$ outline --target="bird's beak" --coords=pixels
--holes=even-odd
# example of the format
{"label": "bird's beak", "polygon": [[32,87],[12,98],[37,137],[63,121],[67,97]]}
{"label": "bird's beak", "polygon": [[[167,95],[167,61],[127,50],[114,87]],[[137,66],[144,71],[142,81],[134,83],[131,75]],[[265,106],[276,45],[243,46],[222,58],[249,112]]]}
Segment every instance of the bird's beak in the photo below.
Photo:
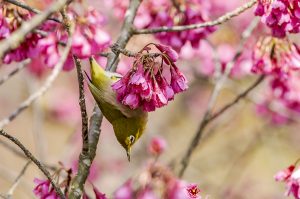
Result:
{"label": "bird's beak", "polygon": [[130,148],[126,151],[128,160],[130,163],[131,156],[130,152],[131,154],[131,149]]}

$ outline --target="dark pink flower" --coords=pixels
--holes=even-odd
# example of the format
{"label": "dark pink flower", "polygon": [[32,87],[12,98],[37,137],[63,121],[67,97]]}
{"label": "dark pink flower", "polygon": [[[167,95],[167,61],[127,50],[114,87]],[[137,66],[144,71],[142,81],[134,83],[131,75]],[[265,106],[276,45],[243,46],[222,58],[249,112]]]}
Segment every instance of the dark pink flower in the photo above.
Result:
{"label": "dark pink flower", "polygon": [[170,47],[162,44],[156,44],[156,47],[163,53],[167,55],[170,59],[170,61],[175,62],[178,60],[178,53]]}
{"label": "dark pink flower", "polygon": [[58,199],[60,198],[56,193],[54,189],[52,187],[49,180],[41,180],[36,178],[35,177],[34,182],[36,185],[36,186],[33,191],[35,195],[41,199]]}
{"label": "dark pink flower", "polygon": [[187,81],[184,75],[179,71],[177,67],[173,66],[175,67],[171,67],[171,86],[175,94],[186,90],[187,89],[188,89]]}
{"label": "dark pink flower", "polygon": [[278,172],[274,177],[276,181],[287,181],[291,176],[291,175],[293,172],[295,168],[295,167],[296,166],[292,165],[287,168]]}
{"label": "dark pink flower", "polygon": [[[168,104],[168,101],[174,100],[174,94],[184,91],[188,88],[186,78],[178,69],[173,60],[177,60],[177,53],[169,47],[163,45],[153,44],[157,49],[161,48],[161,54],[154,58],[148,54],[151,49],[149,45],[145,46],[136,58],[133,68],[126,73],[121,79],[113,84],[112,87],[117,93],[117,100],[123,104],[129,106],[132,110],[141,107],[143,110],[149,112]],[[160,56],[160,64],[155,60]],[[147,52],[143,54],[144,50]]]}
{"label": "dark pink flower", "polygon": [[285,183],[286,183],[286,189],[287,187],[286,195],[288,196],[293,195],[295,199],[300,199],[300,168],[299,168],[295,170],[295,166],[293,165],[292,165],[287,168],[283,170],[278,172],[275,176],[275,180],[277,181],[281,181]]}
{"label": "dark pink flower", "polygon": [[262,22],[266,24],[269,28],[271,28],[273,36],[281,38],[285,37],[287,33],[299,33],[300,29],[299,5],[299,0],[275,0],[269,1],[263,0],[259,0],[258,5],[255,11],[255,15],[263,17],[261,18]]}
{"label": "dark pink flower", "polygon": [[[39,40],[37,46],[41,54],[42,55],[43,55],[42,59],[44,59],[44,63],[48,66],[50,67],[54,67],[58,62],[60,58],[59,52],[58,49],[58,40],[55,34],[53,33],[51,34],[50,34],[46,37]],[[41,57],[38,58],[41,59]]]}
{"label": "dark pink flower", "polygon": [[190,197],[191,198],[195,198],[193,199],[199,198],[198,194],[200,193],[200,190],[196,184],[191,184],[187,186],[187,191]]}
{"label": "dark pink flower", "polygon": [[152,139],[148,148],[149,153],[153,155],[157,155],[155,156],[162,154],[165,150],[167,146],[167,144],[165,140],[165,139],[159,137],[156,137],[152,138]]}

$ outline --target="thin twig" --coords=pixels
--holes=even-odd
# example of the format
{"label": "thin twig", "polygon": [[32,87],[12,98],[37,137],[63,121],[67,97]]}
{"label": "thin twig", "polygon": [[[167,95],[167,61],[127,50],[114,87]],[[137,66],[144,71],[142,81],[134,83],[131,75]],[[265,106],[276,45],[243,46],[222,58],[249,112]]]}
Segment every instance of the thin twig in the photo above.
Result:
{"label": "thin twig", "polygon": [[250,92],[255,88],[264,80],[264,76],[260,76],[251,86],[241,93],[231,102],[230,102],[222,107],[222,108],[210,116],[209,120],[213,120],[222,114],[227,110],[237,103],[242,99],[246,97],[248,94]]}
{"label": "thin twig", "polygon": [[40,169],[50,182],[53,187],[58,195],[62,198],[60,199],[65,199],[65,197],[63,193],[59,187],[53,180],[50,173],[49,172],[43,164],[32,155],[32,154],[19,140],[3,131],[4,130],[0,130],[0,135],[4,136],[5,137],[11,141],[19,147],[30,160],[35,163],[36,166]]}
{"label": "thin twig", "polygon": [[[192,139],[190,144],[183,157],[181,160],[181,168],[179,171],[179,177],[182,177],[189,163],[191,156],[195,149],[198,145],[201,138],[204,130],[208,124],[216,118],[211,119],[211,112],[213,107],[222,88],[227,79],[227,77],[230,73],[236,61],[241,56],[245,42],[249,37],[257,25],[258,24],[258,20],[259,19],[255,18],[246,29],[242,34],[242,37],[240,45],[232,61],[227,64],[224,72],[217,82],[210,97],[208,105],[203,118],[201,122],[197,131]],[[252,85],[249,87],[251,88],[246,90],[246,94],[241,97],[237,96],[238,100],[235,99],[236,102],[230,106],[230,107],[237,103],[238,101],[244,97],[260,83],[263,80],[259,78],[259,81],[254,82],[254,86]]]}
{"label": "thin twig", "polygon": [[[88,176],[90,168],[96,154],[97,145],[99,140],[100,132],[100,127],[102,120],[103,116],[98,106],[95,105],[93,114],[90,119],[89,134],[89,155],[86,157],[80,155],[78,165],[78,171],[75,177],[72,182],[70,189],[69,196],[70,199],[79,199],[83,192],[83,188]],[[142,0],[131,0],[128,8],[126,12],[124,22],[119,36],[116,43],[119,47],[124,49],[132,36],[133,36],[133,30],[132,28],[134,19],[136,15],[137,10]],[[118,62],[119,52],[114,53],[109,53],[107,57],[108,57],[107,65],[106,66],[106,70],[115,71]]]}
{"label": "thin twig", "polygon": [[58,0],[53,3],[52,3],[47,10],[41,13],[36,15],[30,20],[22,23],[21,27],[15,31],[7,38],[1,42],[0,43],[0,58],[2,58],[5,53],[10,50],[12,50],[18,47],[20,43],[24,41],[26,35],[31,32],[35,29],[47,19],[51,14],[58,11],[66,4],[71,0]]}
{"label": "thin twig", "polygon": [[[115,44],[111,46],[112,53],[113,51],[115,54],[120,53],[128,57],[134,57],[138,56],[139,53],[136,53],[128,50],[124,48],[120,48],[117,44]],[[145,54],[142,55],[145,55],[148,57],[152,57],[154,58],[162,55],[161,54],[161,53],[149,53]]]}
{"label": "thin twig", "polygon": [[134,34],[151,34],[163,32],[178,32],[188,30],[214,26],[222,24],[237,16],[254,6],[257,2],[257,0],[251,0],[251,1],[239,7],[232,11],[227,13],[220,17],[215,20],[197,24],[185,25],[179,26],[175,26],[169,27],[165,26],[157,28],[149,29],[144,29],[136,30],[135,29]]}
{"label": "thin twig", "polygon": [[29,63],[30,60],[25,60],[25,61],[19,64],[18,65],[18,66],[9,73],[1,78],[0,81],[0,86],[4,83],[9,79],[12,77],[24,68],[25,68],[27,63]]}
{"label": "thin twig", "polygon": [[69,53],[71,47],[72,37],[69,37],[67,45],[64,50],[61,56],[61,58],[54,68],[51,74],[46,80],[44,84],[41,88],[31,95],[23,102],[19,105],[17,109],[14,111],[8,116],[2,120],[0,122],[0,129],[3,129],[3,127],[10,123],[13,120],[23,111],[31,105],[35,100],[43,95],[52,85],[54,81],[57,77],[62,69],[65,62]]}
{"label": "thin twig", "polygon": [[19,184],[22,177],[25,173],[27,169],[31,162],[32,161],[28,161],[22,169],[21,171],[15,180],[13,184],[7,193],[7,197],[8,199],[12,199],[12,196],[15,190]]}
{"label": "thin twig", "polygon": [[[6,148],[10,151],[12,152],[19,157],[24,159],[28,159],[26,155],[23,154],[25,153],[22,153],[20,149],[13,146],[14,145],[9,144],[6,142],[2,140],[0,140],[0,145],[1,145]],[[53,165],[48,164],[43,162],[43,166],[44,164],[48,169],[53,170],[57,170],[57,167]]]}
{"label": "thin twig", "polygon": [[[4,0],[4,1],[12,4],[27,10],[37,14],[40,14],[41,12],[40,10],[33,8],[23,2],[22,2],[15,0]],[[62,22],[60,20],[56,18],[49,17],[46,19],[50,20],[60,23]]]}

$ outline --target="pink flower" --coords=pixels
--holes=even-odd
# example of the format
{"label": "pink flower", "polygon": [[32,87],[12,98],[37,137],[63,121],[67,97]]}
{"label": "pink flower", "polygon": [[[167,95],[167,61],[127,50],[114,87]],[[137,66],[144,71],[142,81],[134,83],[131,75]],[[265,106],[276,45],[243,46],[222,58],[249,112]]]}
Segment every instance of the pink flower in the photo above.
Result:
{"label": "pink flower", "polygon": [[[39,40],[37,46],[38,47],[40,52],[43,56],[44,62],[47,66],[52,67],[54,67],[58,62],[60,58],[57,41],[58,40],[55,34],[53,33],[46,37]],[[39,59],[41,59],[40,56]]]}
{"label": "pink flower", "polygon": [[[159,58],[157,57],[154,58],[148,55],[148,53],[151,49],[148,44],[139,54],[135,59],[133,68],[126,73],[121,79],[112,85],[112,89],[116,91],[118,101],[132,109],[136,109],[140,107],[145,111],[149,112],[168,104],[168,101],[174,100],[174,94],[185,91],[188,87],[186,78],[178,69],[173,60],[177,60],[177,53],[169,47],[163,45],[153,44],[157,49],[161,50],[161,54],[158,55],[163,59],[159,59],[161,63],[160,64],[154,60]],[[147,53],[143,54],[145,50]],[[168,76],[172,76],[169,79]]]}
{"label": "pink flower", "polygon": [[156,44],[156,47],[163,53],[167,55],[170,59],[170,61],[175,62],[178,60],[178,53],[170,47],[162,44]]}
{"label": "pink flower", "polygon": [[[178,1],[181,11],[175,8],[173,3],[167,0],[160,0],[158,1],[144,1],[139,8],[137,15],[135,19],[134,24],[137,28],[154,28],[158,27],[165,26],[169,27],[179,25],[186,25],[205,22],[205,21],[209,20],[210,6],[210,2],[203,0],[196,0]],[[215,27],[208,27],[199,29],[195,30],[190,30],[179,32],[168,32],[158,33],[154,36],[162,43],[166,45],[170,46],[178,52],[180,52],[181,48],[187,43],[190,43],[194,48],[198,48],[200,40],[204,39],[211,33],[215,31]],[[118,18],[124,19],[127,6],[128,6],[129,2],[128,0],[115,0],[114,6],[115,14]]]}
{"label": "pink flower", "polygon": [[94,55],[102,51],[110,45],[111,39],[109,35],[104,30],[103,32],[104,17],[97,11],[95,9],[89,8],[89,9],[85,14],[83,18],[79,18],[75,32],[73,36],[72,51],[75,55],[82,59],[86,58],[92,55]]}
{"label": "pink flower", "polygon": [[188,89],[187,82],[187,81],[184,75],[180,72],[176,66],[175,66],[171,68],[171,86],[175,94],[186,90]]}
{"label": "pink flower", "polygon": [[199,198],[198,194],[200,193],[200,190],[196,184],[191,184],[189,185],[188,185],[187,189],[188,195],[189,193],[190,198]]}
{"label": "pink flower", "polygon": [[149,187],[147,187],[145,188],[139,192],[136,199],[158,199],[158,197],[154,194],[153,190]]}
{"label": "pink flower", "polygon": [[167,191],[167,198],[170,199],[191,199],[191,198],[187,189],[188,188],[188,184],[186,182],[179,180],[175,180],[170,183],[169,183]]}
{"label": "pink flower", "polygon": [[159,137],[156,137],[152,138],[152,139],[148,148],[149,153],[153,155],[158,155],[162,154],[165,150],[167,146],[167,144],[165,140],[163,138]]}
{"label": "pink flower", "polygon": [[54,189],[52,187],[49,180],[41,180],[36,178],[35,177],[34,182],[36,185],[36,186],[33,191],[35,195],[41,199],[58,199],[60,198],[56,193]]}
{"label": "pink flower", "polygon": [[283,170],[278,172],[275,176],[275,180],[277,181],[281,181],[285,183],[286,183],[287,190],[286,193],[287,196],[292,195],[293,195],[295,199],[300,199],[300,168],[299,168],[295,170],[295,166],[293,165],[292,165],[287,168]]}
{"label": "pink flower", "polygon": [[266,24],[269,28],[271,28],[273,36],[281,38],[285,37],[287,33],[299,33],[300,31],[300,22],[299,9],[300,5],[298,0],[272,0],[274,1],[259,0],[258,5],[255,11],[255,15],[263,17],[261,18],[262,22]]}
{"label": "pink flower", "polygon": [[290,178],[293,171],[294,171],[295,167],[296,166],[292,165],[287,168],[278,172],[275,176],[276,177],[274,177],[276,181],[286,181]]}
{"label": "pink flower", "polygon": [[132,199],[133,197],[133,193],[132,182],[133,181],[129,180],[127,181],[120,187],[114,192],[114,199]]}

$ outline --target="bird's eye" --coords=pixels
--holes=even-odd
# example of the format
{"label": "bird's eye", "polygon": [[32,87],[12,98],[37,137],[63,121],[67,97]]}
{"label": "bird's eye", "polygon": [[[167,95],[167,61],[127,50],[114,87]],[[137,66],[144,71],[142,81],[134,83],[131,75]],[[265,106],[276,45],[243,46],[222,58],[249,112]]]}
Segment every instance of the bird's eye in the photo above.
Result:
{"label": "bird's eye", "polygon": [[130,143],[131,141],[131,144],[134,143],[135,139],[136,138],[132,135],[129,136]]}

